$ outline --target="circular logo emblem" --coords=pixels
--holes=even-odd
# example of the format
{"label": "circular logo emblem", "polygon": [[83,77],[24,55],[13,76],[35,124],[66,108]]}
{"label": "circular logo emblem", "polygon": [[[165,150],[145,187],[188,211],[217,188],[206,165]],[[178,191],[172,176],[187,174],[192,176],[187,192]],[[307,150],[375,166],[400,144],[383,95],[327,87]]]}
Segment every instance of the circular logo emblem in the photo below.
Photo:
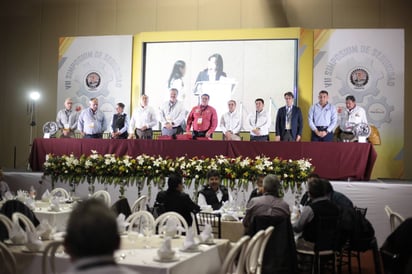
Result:
{"label": "circular logo emblem", "polygon": [[350,81],[355,88],[362,88],[367,84],[369,80],[369,76],[368,72],[364,69],[360,68],[357,68],[350,73]]}
{"label": "circular logo emblem", "polygon": [[101,77],[98,73],[93,71],[93,72],[88,73],[85,80],[85,83],[89,90],[95,90],[100,86],[101,82]]}

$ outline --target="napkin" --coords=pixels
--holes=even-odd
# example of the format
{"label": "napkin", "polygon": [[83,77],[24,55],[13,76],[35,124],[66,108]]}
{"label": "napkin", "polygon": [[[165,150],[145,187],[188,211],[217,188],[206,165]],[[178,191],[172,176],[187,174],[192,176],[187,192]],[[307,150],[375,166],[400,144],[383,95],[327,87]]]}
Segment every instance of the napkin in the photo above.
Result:
{"label": "napkin", "polygon": [[7,191],[5,192],[3,198],[4,196],[5,200],[13,200],[14,199],[13,194],[9,191]]}
{"label": "napkin", "polygon": [[157,251],[157,253],[160,259],[170,259],[174,257],[176,251],[172,250],[171,242],[171,238],[170,237],[166,237],[162,243],[160,247]]}
{"label": "napkin", "polygon": [[20,190],[18,190],[17,193],[16,199],[24,203],[26,200],[27,196],[25,192],[26,191]]}
{"label": "napkin", "polygon": [[9,235],[9,239],[15,244],[23,244],[27,242],[27,236],[25,232],[18,223],[14,223],[13,221],[13,225]]}
{"label": "napkin", "polygon": [[25,203],[31,210],[35,210],[35,200],[34,200],[31,198],[27,198],[25,202]]}
{"label": "napkin", "polygon": [[51,195],[48,189],[46,189],[46,191],[42,194],[41,199],[43,202],[49,202],[51,197]]}
{"label": "napkin", "polygon": [[117,224],[119,233],[124,233],[126,229],[126,225],[127,226],[130,224],[124,220],[126,219],[124,214],[122,213],[120,213],[117,218]]}
{"label": "napkin", "polygon": [[200,238],[202,242],[207,243],[213,242],[213,237],[212,228],[210,224],[206,224],[203,231],[200,234]]}
{"label": "napkin", "polygon": [[184,228],[180,225],[180,221],[174,218],[168,218],[165,225],[163,227],[163,231],[165,235],[166,236],[170,237],[174,237],[177,233],[179,231],[184,231]]}
{"label": "napkin", "polygon": [[196,250],[198,247],[197,243],[195,241],[195,236],[196,234],[194,230],[194,226],[190,227],[186,234],[186,236],[183,243],[182,250]]}
{"label": "napkin", "polygon": [[42,242],[39,240],[39,236],[37,232],[32,232],[28,231],[27,234],[27,243],[24,245],[26,246],[28,250],[32,251],[36,251],[40,250],[42,246]]}
{"label": "napkin", "polygon": [[55,228],[50,225],[47,219],[42,219],[36,230],[38,234],[42,240],[49,240],[52,238],[52,234],[55,232]]}
{"label": "napkin", "polygon": [[50,207],[51,211],[59,212],[60,210],[60,201],[59,197],[52,197],[50,201]]}

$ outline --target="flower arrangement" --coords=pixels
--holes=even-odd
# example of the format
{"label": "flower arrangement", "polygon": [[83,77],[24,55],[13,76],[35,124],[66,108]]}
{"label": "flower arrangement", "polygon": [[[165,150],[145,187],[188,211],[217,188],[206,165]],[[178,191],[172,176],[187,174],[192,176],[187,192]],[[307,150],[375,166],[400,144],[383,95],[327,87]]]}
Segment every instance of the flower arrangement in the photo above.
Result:
{"label": "flower arrangement", "polygon": [[128,155],[118,156],[111,154],[102,155],[93,150],[90,155],[77,157],[71,155],[56,156],[48,153],[44,167],[44,174],[51,177],[52,184],[59,180],[65,182],[77,184],[83,182],[92,183],[96,181],[103,183],[118,185],[122,188],[140,183],[146,178],[163,188],[164,178],[173,172],[179,172],[183,177],[185,182],[188,186],[194,181],[197,187],[205,182],[206,175],[209,170],[216,170],[220,172],[223,183],[227,186],[239,188],[247,184],[261,174],[275,174],[279,176],[285,187],[293,187],[305,181],[314,168],[309,159],[287,160],[276,157],[272,158],[265,156],[256,156],[255,158],[243,157],[232,158],[221,155],[209,158],[203,157],[186,158],[188,157],[168,158],[150,156],[143,154],[134,158]]}

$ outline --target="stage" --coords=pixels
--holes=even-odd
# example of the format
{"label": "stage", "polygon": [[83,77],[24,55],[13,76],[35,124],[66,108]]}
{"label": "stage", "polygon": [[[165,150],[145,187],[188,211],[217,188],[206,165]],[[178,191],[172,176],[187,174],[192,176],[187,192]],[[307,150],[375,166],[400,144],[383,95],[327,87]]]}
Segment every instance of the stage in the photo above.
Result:
{"label": "stage", "polygon": [[[406,218],[412,217],[412,182],[400,182],[396,180],[392,182],[389,180],[385,182],[375,181],[362,182],[356,181],[332,181],[335,190],[343,193],[349,197],[357,207],[368,207],[367,217],[374,227],[379,246],[381,246],[386,238],[390,233],[389,220],[384,209],[385,205],[389,205],[393,210],[399,213]],[[34,186],[37,190],[39,199],[46,189],[51,189],[51,185],[50,178],[46,177],[40,172],[19,172],[10,171],[4,172],[6,181],[14,192],[20,189],[29,190],[30,186]],[[232,190],[232,195],[236,197],[240,206],[247,200],[252,189],[250,184],[248,189]],[[136,186],[127,188],[125,195],[131,204],[138,196],[138,190]],[[88,184],[81,184],[76,189],[76,195],[85,199],[88,194]],[[117,201],[119,194],[118,189],[110,185],[107,190],[111,193],[112,201]],[[149,200],[149,205],[153,205],[158,190],[156,187],[152,187]],[[285,195],[285,199],[292,207],[295,200],[294,195],[289,190]],[[148,189],[146,185],[140,190],[140,194],[148,194]],[[69,189],[68,184],[57,183],[56,186]],[[193,194],[193,186],[185,190],[189,194]],[[103,185],[96,184],[96,190],[103,189]]]}
{"label": "stage", "polygon": [[173,158],[182,156],[193,157],[213,157],[217,155],[221,155],[234,158],[240,156],[253,158],[257,156],[264,155],[272,158],[277,157],[284,159],[298,160],[303,158],[310,159],[315,168],[315,172],[324,178],[332,180],[346,180],[369,181],[377,155],[372,144],[367,143],[317,142],[267,142],[200,140],[127,140],[97,139],[58,139],[54,138],[50,139],[36,138],[33,143],[30,158],[30,165],[33,171],[41,171],[47,154],[51,153],[59,156],[73,154],[77,157],[83,155],[90,155],[93,149],[100,154],[114,154],[118,156],[127,155],[134,157],[143,154]]}

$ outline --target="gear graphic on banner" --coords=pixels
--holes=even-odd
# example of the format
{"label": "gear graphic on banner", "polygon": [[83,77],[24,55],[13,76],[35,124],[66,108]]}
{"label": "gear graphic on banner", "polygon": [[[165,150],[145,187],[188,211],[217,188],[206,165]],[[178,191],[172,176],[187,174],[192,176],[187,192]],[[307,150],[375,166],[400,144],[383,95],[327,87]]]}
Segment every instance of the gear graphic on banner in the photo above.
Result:
{"label": "gear graphic on banner", "polygon": [[374,96],[378,95],[380,91],[377,87],[379,80],[383,79],[383,73],[374,67],[373,60],[369,58],[364,58],[364,61],[358,60],[353,59],[355,58],[350,58],[338,69],[336,74],[336,78],[340,80],[343,86],[339,89],[339,93],[343,96],[350,94],[354,95],[358,102],[363,102],[364,97],[370,95]]}
{"label": "gear graphic on banner", "polygon": [[109,84],[113,81],[113,78],[110,67],[106,63],[96,59],[94,60],[90,60],[87,62],[80,65],[73,78],[74,81],[78,83],[79,89],[77,92],[77,97],[85,96],[88,98],[103,96],[104,97],[108,96],[110,93],[108,89]]}
{"label": "gear graphic on banner", "polygon": [[369,97],[365,106],[365,109],[368,115],[368,121],[369,123],[374,125],[378,128],[384,123],[389,123],[391,122],[390,113],[394,110],[394,106],[390,106],[387,102],[387,98],[383,96],[377,99],[376,99],[372,97]]}

